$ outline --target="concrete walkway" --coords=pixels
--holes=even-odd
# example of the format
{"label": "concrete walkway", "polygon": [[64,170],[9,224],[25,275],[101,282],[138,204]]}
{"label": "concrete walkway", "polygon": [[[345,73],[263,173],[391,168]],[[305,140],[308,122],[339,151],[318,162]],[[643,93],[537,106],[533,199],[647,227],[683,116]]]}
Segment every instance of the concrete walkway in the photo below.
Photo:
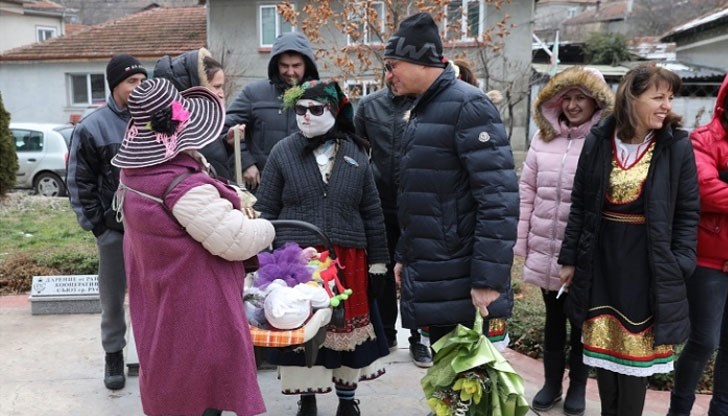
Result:
{"label": "concrete walkway", "polygon": [[[103,368],[103,354],[100,346],[99,315],[31,315],[27,296],[0,296],[0,416],[86,416],[90,415],[119,416],[142,415],[137,377],[128,377],[126,388],[113,392],[105,389],[102,382]],[[378,380],[362,383],[357,392],[363,415],[425,416],[429,411],[418,383],[426,371],[413,366],[409,358],[405,331],[400,331],[399,349],[388,357],[387,373]],[[267,415],[295,415],[297,396],[283,396],[274,370],[259,371],[258,379],[268,408]],[[504,354],[524,379],[529,402],[540,387],[543,379],[541,362],[509,350]],[[669,393],[649,391],[644,416],[665,416],[669,402]],[[587,391],[587,416],[596,416],[601,414],[596,383],[590,378]],[[319,416],[334,416],[336,409],[336,396],[332,393],[319,398]],[[692,415],[706,415],[710,396],[699,395]],[[541,415],[563,415],[561,404]],[[224,416],[232,416],[232,412],[225,412]],[[540,413],[528,412],[533,416]]]}

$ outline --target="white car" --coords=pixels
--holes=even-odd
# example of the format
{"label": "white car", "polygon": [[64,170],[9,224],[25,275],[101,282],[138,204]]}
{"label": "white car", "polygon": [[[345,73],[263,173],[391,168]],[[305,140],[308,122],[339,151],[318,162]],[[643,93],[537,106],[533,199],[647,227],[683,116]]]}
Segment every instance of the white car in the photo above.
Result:
{"label": "white car", "polygon": [[32,189],[38,194],[44,196],[65,196],[67,192],[65,182],[67,164],[69,153],[71,135],[73,130],[73,125],[38,123],[11,123],[9,128],[14,138],[19,167],[16,176],[16,187]]}

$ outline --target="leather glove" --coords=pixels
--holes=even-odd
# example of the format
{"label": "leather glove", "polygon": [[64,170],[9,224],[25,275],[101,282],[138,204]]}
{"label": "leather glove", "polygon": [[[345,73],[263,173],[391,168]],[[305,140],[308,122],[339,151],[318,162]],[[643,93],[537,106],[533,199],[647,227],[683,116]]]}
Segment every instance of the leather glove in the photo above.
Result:
{"label": "leather glove", "polygon": [[385,286],[386,272],[386,264],[374,264],[369,267],[368,282],[368,297],[372,300],[377,299],[382,293]]}

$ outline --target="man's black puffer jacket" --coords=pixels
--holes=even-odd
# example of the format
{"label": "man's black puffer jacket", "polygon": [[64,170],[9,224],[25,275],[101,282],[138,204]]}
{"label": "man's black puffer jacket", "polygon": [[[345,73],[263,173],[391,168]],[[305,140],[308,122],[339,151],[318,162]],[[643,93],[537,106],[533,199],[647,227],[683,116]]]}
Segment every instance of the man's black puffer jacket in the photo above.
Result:
{"label": "man's black puffer jacket", "polygon": [[400,174],[399,220],[402,233],[398,243],[396,257],[403,265],[401,309],[403,327],[414,328],[427,325],[444,326],[472,322],[476,314],[470,292],[472,288],[489,288],[499,291],[502,295],[489,306],[490,317],[505,318],[510,316],[513,302],[510,277],[519,207],[518,188],[511,148],[498,111],[482,91],[455,78],[453,70],[449,66],[415,103],[404,135]]}
{"label": "man's black puffer jacket", "polygon": [[[644,278],[651,278],[652,298],[647,300],[653,305],[655,320],[655,345],[677,344],[686,340],[690,326],[685,282],[695,269],[697,229],[699,214],[699,199],[696,169],[692,147],[686,131],[672,128],[668,126],[657,132],[652,160],[644,186],[645,198],[645,214],[648,233],[648,254],[652,275]],[[594,127],[587,137],[579,160],[572,193],[572,204],[559,258],[560,264],[577,266],[567,301],[567,313],[574,324],[580,325],[584,322],[589,306],[590,291],[595,272],[593,266],[597,252],[597,245],[612,157],[612,139],[616,123],[614,116],[610,116]]]}

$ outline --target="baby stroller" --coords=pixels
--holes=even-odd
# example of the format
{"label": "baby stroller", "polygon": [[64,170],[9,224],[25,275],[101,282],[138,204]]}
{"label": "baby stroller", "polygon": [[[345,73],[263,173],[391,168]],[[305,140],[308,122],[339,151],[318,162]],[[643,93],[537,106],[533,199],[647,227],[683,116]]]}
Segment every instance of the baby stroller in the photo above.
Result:
{"label": "baby stroller", "polygon": [[[344,325],[344,312],[342,304],[316,310],[302,327],[290,330],[269,330],[250,325],[251,336],[253,343],[256,347],[265,347],[291,349],[302,348],[307,366],[312,367],[317,359],[318,351],[326,337],[326,326],[330,324],[340,327]],[[283,228],[296,228],[309,231],[320,239],[323,247],[327,250],[332,261],[330,267],[336,268],[336,275],[341,278],[340,270],[336,262],[336,254],[332,244],[327,236],[316,226],[306,222],[294,220],[272,220],[271,222],[276,230]],[[330,290],[336,294],[340,294],[344,288],[338,283]]]}

